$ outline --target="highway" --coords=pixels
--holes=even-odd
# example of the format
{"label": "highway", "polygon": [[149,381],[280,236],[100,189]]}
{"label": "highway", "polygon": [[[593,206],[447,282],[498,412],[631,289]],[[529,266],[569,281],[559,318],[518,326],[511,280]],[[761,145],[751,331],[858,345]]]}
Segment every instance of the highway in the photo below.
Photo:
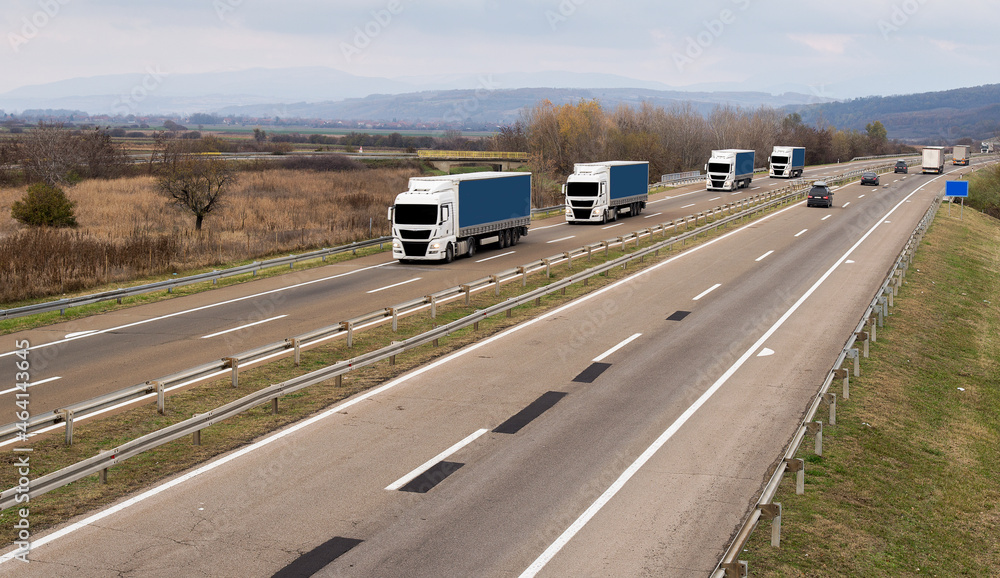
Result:
{"label": "highway", "polygon": [[760,490],[866,305],[919,218],[944,187],[944,177],[887,174],[881,187],[847,186],[836,192],[834,208],[820,209],[797,204],[664,261],[640,273],[446,357],[104,511],[36,537],[30,565],[7,561],[0,572],[13,576],[200,576],[535,576],[708,576]]}
{"label": "highway", "polygon": [[[786,180],[757,176],[751,189],[732,192],[706,191],[701,182],[654,196],[643,214],[604,225],[568,226],[562,216],[534,222],[520,245],[504,250],[486,248],[473,259],[459,259],[451,264],[398,264],[386,253],[174,299],[8,335],[0,357],[11,356],[16,340],[29,340],[33,349],[32,414],[38,414],[157,378],[418,297],[587,244],[685,216],[788,184]],[[878,160],[806,169],[806,178],[833,175]],[[0,407],[14,412],[13,395],[0,393]]]}

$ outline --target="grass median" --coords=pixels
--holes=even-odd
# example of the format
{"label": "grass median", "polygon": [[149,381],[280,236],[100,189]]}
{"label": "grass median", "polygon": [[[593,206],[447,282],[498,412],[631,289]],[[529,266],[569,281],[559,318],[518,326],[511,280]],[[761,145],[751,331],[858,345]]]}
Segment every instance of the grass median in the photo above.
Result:
{"label": "grass median", "polygon": [[852,378],[850,400],[838,404],[838,425],[824,427],[824,456],[815,456],[806,442],[798,457],[806,459],[805,495],[794,495],[794,476],[786,476],[774,501],[783,503],[781,548],[771,548],[769,523],[763,521],[740,558],[747,561],[752,576],[998,576],[1000,562],[1000,374],[1000,221],[967,209],[959,221],[959,211],[942,207],[919,249],[884,327],[878,331],[869,359],[863,360],[860,378]]}

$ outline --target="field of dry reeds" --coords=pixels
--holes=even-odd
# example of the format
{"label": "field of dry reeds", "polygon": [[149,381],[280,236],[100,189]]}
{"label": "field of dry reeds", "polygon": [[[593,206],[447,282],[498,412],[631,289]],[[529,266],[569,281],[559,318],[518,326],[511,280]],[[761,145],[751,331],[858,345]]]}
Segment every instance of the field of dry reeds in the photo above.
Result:
{"label": "field of dry reeds", "polygon": [[417,168],[382,168],[336,172],[268,168],[240,172],[238,183],[230,190],[222,207],[205,218],[202,232],[194,231],[194,215],[172,205],[157,191],[155,178],[146,176],[85,181],[64,189],[75,205],[78,228],[70,230],[29,229],[10,218],[11,204],[23,196],[25,188],[0,188],[0,303],[59,294],[161,274],[303,250],[337,245],[388,234],[387,208],[398,193],[406,189],[407,179],[418,174]]}

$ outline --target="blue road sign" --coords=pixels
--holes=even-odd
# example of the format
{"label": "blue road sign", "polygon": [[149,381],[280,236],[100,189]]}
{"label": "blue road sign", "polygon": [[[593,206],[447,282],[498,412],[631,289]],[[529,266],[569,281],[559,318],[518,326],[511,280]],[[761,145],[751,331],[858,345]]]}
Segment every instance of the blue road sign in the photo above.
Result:
{"label": "blue road sign", "polygon": [[946,196],[967,198],[969,195],[969,181],[946,181]]}

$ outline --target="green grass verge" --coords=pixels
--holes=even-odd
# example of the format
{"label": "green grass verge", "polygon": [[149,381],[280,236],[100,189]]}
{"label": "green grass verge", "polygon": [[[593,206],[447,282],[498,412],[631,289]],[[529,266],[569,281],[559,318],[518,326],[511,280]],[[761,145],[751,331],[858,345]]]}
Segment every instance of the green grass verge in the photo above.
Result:
{"label": "green grass verge", "polygon": [[748,561],[752,576],[1000,576],[1000,381],[1000,222],[966,208],[963,222],[942,207],[920,248],[884,328],[879,330],[869,359],[862,361],[862,377],[852,379],[850,400],[838,404],[838,425],[824,428],[824,457],[801,450],[799,457],[806,458],[806,494],[795,496],[793,475],[786,476],[774,501],[783,503],[782,548],[771,548],[768,523],[763,521],[740,558]]}

